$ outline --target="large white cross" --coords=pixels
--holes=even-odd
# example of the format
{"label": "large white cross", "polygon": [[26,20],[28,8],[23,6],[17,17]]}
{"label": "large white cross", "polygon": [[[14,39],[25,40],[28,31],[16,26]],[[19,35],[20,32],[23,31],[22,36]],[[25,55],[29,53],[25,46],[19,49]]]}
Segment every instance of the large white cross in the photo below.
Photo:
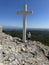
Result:
{"label": "large white cross", "polygon": [[26,42],[26,15],[28,14],[32,14],[32,11],[27,11],[27,5],[26,3],[23,7],[23,11],[17,11],[17,14],[22,15],[23,15],[23,42]]}

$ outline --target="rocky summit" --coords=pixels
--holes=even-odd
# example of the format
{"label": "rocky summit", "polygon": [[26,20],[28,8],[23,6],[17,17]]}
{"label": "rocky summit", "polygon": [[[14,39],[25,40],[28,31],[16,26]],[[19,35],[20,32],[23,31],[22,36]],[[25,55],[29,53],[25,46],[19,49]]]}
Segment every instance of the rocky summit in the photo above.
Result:
{"label": "rocky summit", "polygon": [[38,41],[28,41],[25,43],[22,42],[20,38],[14,37],[11,36],[4,33],[0,33],[0,65],[49,65],[49,46],[46,46],[41,43]]}

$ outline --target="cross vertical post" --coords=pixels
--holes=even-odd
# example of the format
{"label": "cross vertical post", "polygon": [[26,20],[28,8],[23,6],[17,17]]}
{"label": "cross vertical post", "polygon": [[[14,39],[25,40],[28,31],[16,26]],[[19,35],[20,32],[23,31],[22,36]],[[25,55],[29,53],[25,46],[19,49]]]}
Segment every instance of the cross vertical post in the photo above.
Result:
{"label": "cross vertical post", "polygon": [[[26,42],[26,14],[24,14],[23,17],[23,42]],[[27,5],[24,5],[24,11],[27,11]]]}

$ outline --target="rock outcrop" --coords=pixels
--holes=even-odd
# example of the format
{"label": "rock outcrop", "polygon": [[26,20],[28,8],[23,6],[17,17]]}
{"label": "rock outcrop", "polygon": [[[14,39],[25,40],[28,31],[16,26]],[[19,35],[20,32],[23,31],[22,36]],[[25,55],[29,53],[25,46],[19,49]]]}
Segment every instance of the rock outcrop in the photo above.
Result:
{"label": "rock outcrop", "polygon": [[41,43],[37,41],[29,41],[26,43],[21,42],[21,39],[16,37],[13,38],[13,37],[4,33],[0,33],[0,65],[49,65],[49,47],[44,45]]}
{"label": "rock outcrop", "polygon": [[2,31],[2,27],[0,25],[0,34]]}

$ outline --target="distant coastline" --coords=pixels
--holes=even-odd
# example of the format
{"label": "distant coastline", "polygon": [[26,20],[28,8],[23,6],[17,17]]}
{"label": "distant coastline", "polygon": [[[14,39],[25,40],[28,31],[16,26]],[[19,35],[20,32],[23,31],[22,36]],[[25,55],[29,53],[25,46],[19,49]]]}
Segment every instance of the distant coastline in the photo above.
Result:
{"label": "distant coastline", "polygon": [[[49,31],[49,29],[47,28],[48,29],[44,28],[27,28],[26,31]],[[21,28],[3,28],[3,30],[10,31],[23,31],[23,29]]]}

